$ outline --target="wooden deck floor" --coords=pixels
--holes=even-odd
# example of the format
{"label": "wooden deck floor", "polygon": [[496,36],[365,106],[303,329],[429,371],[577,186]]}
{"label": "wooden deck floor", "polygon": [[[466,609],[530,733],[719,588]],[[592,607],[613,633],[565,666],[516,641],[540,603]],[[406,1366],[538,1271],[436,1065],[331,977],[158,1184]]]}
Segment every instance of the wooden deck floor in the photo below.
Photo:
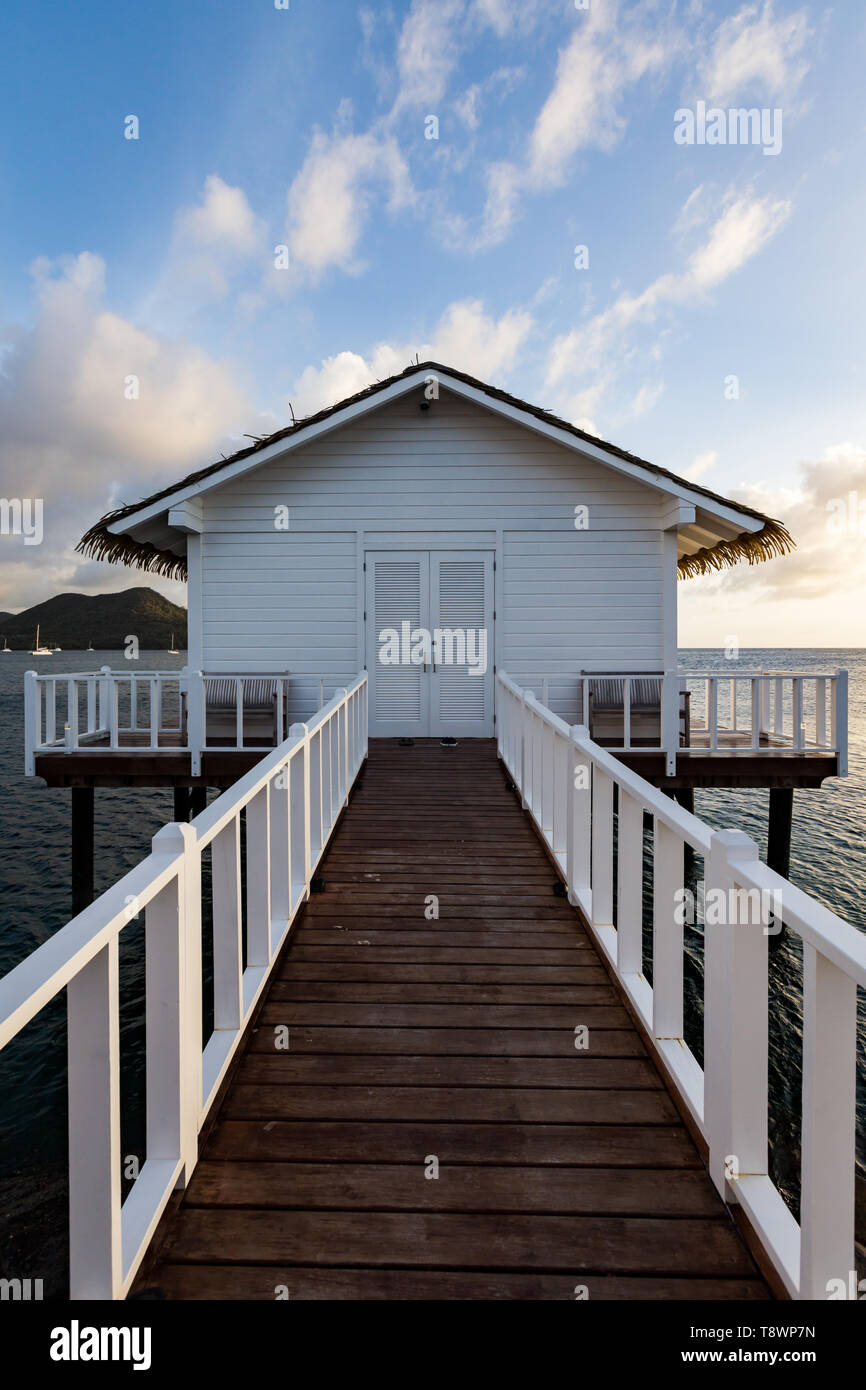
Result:
{"label": "wooden deck floor", "polygon": [[[180,1299],[274,1299],[281,1285],[291,1298],[574,1299],[579,1285],[593,1298],[766,1298],[766,1290],[575,911],[553,892],[554,871],[507,784],[491,741],[471,741],[447,750],[431,739],[405,749],[385,740],[372,744],[369,763],[320,870],[327,887],[304,908],[182,1202],[165,1220],[156,1251],[138,1282]],[[290,1050],[275,1051],[275,1028],[289,1027]],[[589,1050],[575,1050],[574,1029],[589,1027]],[[424,918],[429,894],[439,898],[439,920]]]}

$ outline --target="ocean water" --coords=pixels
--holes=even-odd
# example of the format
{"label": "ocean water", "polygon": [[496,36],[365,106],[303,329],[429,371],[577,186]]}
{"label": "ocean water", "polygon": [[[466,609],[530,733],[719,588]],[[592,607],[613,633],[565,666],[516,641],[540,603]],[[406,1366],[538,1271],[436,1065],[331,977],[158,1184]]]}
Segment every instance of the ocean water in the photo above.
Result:
{"label": "ocean water", "polygon": [[[66,1046],[65,1001],[63,996],[43,1011],[0,1055],[0,1277],[43,1278],[46,1297],[66,1294]],[[48,789],[23,775],[23,673],[30,668],[61,673],[96,669],[106,662],[120,667],[120,654],[63,652],[46,659],[18,653],[0,657],[0,819],[6,848],[0,868],[0,975],[5,974],[67,921],[70,915],[69,791]],[[735,665],[717,651],[681,651],[683,670],[718,670],[727,674],[758,669],[849,671],[850,777],[828,781],[820,791],[795,791],[791,870],[792,881],[866,932],[866,651],[772,650],[744,650]],[[772,1163],[774,1176],[795,1211],[798,1199],[801,1002],[801,959],[797,941],[786,938],[773,955],[770,968],[771,1026],[770,1058]],[[173,814],[171,791],[110,789],[95,792],[95,875],[98,894],[147,854],[152,836]],[[121,935],[122,1152],[129,1176],[143,1156],[143,929],[132,922]],[[716,828],[740,827],[755,838],[765,858],[768,792],[696,791],[695,812]],[[700,1051],[702,935],[698,927],[687,935],[686,1001],[690,1044]],[[858,1108],[860,1171],[866,1170],[866,1014],[861,1001]],[[186,654],[141,653],[140,670],[177,670],[184,664]]]}

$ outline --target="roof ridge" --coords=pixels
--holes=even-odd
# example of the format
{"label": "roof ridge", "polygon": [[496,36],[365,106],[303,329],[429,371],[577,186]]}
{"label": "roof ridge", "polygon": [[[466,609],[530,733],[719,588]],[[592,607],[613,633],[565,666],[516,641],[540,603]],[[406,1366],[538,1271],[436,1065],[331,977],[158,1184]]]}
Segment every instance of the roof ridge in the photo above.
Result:
{"label": "roof ridge", "polygon": [[186,578],[186,558],[145,543],[111,533],[108,529],[114,523],[259,452],[377,394],[409,376],[431,371],[453,378],[490,397],[564,431],[658,477],[666,479],[764,523],[763,530],[746,538],[720,542],[680,560],[678,570],[682,577],[726,567],[747,556],[750,563],[787,553],[796,545],[783,523],[753,508],[705,488],[585,431],[542,407],[534,405],[455,368],[429,359],[411,363],[401,372],[371,384],[352,395],[265,436],[258,437],[253,444],[185,476],[181,480],[138,501],[107,512],[87,531],[75,549],[90,557],[131,564],[168,577]]}

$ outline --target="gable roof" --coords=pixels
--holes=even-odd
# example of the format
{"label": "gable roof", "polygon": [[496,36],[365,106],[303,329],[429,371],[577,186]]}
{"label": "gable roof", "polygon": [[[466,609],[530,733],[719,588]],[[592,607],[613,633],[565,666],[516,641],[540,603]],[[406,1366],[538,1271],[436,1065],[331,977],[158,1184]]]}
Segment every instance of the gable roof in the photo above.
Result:
{"label": "gable roof", "polygon": [[616,466],[686,501],[705,499],[705,509],[727,520],[726,533],[707,545],[693,543],[677,562],[680,578],[722,569],[745,559],[751,564],[791,552],[795,544],[783,523],[743,504],[735,502],[592,435],[556,415],[460,371],[432,361],[411,364],[402,372],[378,382],[322,410],[266,436],[252,438],[254,443],[186,476],[182,480],[145,498],[105,514],[82,538],[76,549],[89,557],[128,564],[172,578],[186,578],[186,556],[131,534],[141,514],[152,510],[162,502],[182,501],[184,493],[200,494],[233,476],[247,459],[255,461],[246,467],[256,467],[256,457],[284,441],[303,442],[330,421],[335,428],[341,415],[354,414],[368,401],[373,409],[379,397],[395,388],[409,389],[413,379],[434,375],[447,386],[449,381],[490,402],[492,408],[521,416],[524,424],[581,441],[595,457]]}

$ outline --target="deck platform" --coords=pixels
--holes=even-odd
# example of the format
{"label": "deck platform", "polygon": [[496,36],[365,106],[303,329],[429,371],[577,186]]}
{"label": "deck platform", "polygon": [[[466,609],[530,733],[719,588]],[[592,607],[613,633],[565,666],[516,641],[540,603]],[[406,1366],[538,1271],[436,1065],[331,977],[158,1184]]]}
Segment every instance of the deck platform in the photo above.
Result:
{"label": "deck platform", "polygon": [[[190,1186],[169,1208],[135,1285],[175,1299],[528,1299],[574,1299],[579,1285],[594,1299],[758,1299],[770,1296],[576,911],[553,892],[555,870],[508,785],[493,742],[474,740],[449,749],[430,739],[406,748],[382,739],[371,744],[369,761],[319,870],[326,886],[306,904],[219,1103]],[[575,1027],[589,1028],[589,1050],[575,1049]],[[289,1050],[275,1050],[276,1029],[288,1028]],[[429,918],[431,894],[438,898],[439,920]]]}
{"label": "deck platform", "polygon": [[[224,747],[212,747],[201,754],[201,774],[193,777],[190,751],[179,746],[179,736],[161,736],[160,748],[147,747],[147,734],[122,734],[119,748],[110,749],[107,739],[91,741],[87,747],[71,753],[60,749],[35,755],[35,774],[51,787],[106,787],[133,786],[148,787],[199,786],[226,789],[258,763],[267,750],[260,747],[239,749],[226,740]],[[746,736],[722,730],[718,736],[718,748],[695,747],[678,752],[676,776],[668,776],[663,752],[636,747],[628,752],[612,750],[616,756],[651,783],[669,789],[688,787],[771,788],[818,788],[826,778],[839,775],[839,760],[835,753],[780,747],[767,739],[763,748],[749,750]]]}

